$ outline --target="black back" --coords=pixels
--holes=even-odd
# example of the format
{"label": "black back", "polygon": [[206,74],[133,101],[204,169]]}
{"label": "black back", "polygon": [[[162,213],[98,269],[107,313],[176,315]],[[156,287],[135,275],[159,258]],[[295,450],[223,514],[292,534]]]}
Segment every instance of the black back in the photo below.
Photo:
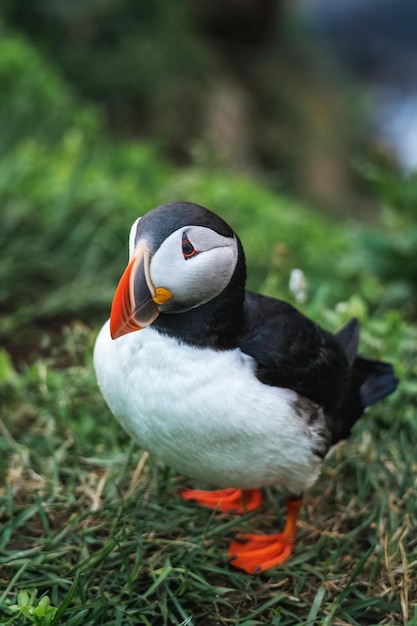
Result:
{"label": "black back", "polygon": [[241,350],[254,358],[257,363],[257,377],[266,384],[289,388],[322,407],[328,419],[332,444],[349,436],[352,427],[362,414],[365,408],[393,392],[397,385],[392,366],[384,362],[368,360],[356,354],[359,336],[359,325],[356,319],[351,320],[345,328],[333,335],[318,326],[287,303],[248,292],[245,304],[245,334],[240,343]]}
{"label": "black back", "polygon": [[174,231],[183,226],[192,225],[206,226],[226,237],[236,237],[238,248],[238,260],[230,283],[217,297],[202,305],[184,312],[161,313],[152,326],[160,332],[172,336],[187,344],[219,350],[238,348],[256,361],[256,377],[264,384],[292,389],[305,398],[322,407],[327,417],[333,443],[348,436],[353,425],[368,406],[392,393],[398,383],[390,364],[369,360],[357,355],[359,324],[355,319],[335,335],[325,331],[290,305],[282,301],[245,291],[246,271],[244,252],[239,240],[232,230],[220,217],[198,205],[186,202],[174,202],[157,208],[143,216],[138,225],[138,232],[144,233],[153,251]]}

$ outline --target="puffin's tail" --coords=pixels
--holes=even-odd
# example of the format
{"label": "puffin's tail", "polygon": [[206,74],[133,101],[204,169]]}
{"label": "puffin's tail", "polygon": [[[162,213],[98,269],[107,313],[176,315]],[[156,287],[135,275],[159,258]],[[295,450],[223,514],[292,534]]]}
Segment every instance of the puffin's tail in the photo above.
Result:
{"label": "puffin's tail", "polygon": [[345,327],[338,332],[336,336],[344,348],[350,367],[350,382],[348,392],[337,416],[332,419],[333,443],[349,436],[352,427],[362,414],[366,408],[394,392],[399,380],[395,377],[392,365],[386,362],[368,359],[356,354],[359,340],[359,322],[353,318]]}
{"label": "puffin's tail", "polygon": [[363,409],[386,397],[395,391],[399,380],[395,377],[392,365],[386,362],[367,359],[357,355],[353,365],[353,371],[354,377],[359,383],[359,393],[361,402]]}

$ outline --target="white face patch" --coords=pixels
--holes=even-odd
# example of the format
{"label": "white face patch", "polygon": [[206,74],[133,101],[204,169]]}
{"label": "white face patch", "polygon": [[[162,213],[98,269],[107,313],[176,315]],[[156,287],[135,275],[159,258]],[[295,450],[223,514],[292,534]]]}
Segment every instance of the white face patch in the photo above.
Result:
{"label": "white face patch", "polygon": [[130,230],[129,237],[129,261],[131,260],[136,246],[136,240],[137,230],[138,224],[141,218],[140,216],[133,224]]}
{"label": "white face patch", "polygon": [[[159,307],[161,311],[181,311],[198,306],[212,299],[221,293],[229,283],[236,267],[238,252],[237,242],[235,238],[225,237],[206,227],[194,226],[187,226],[177,230],[166,239],[152,257],[150,267],[151,279],[155,288],[163,287],[169,290],[173,296],[172,300],[165,305]],[[186,258],[183,252],[183,240],[185,236],[196,252],[192,257]]]}

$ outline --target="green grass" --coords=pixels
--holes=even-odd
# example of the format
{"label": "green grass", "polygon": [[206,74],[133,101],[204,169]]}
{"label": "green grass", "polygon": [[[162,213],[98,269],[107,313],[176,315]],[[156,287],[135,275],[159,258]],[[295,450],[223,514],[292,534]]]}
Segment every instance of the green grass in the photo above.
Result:
{"label": "green grass", "polygon": [[[238,518],[202,509],[183,502],[176,493],[179,487],[192,482],[174,473],[131,443],[108,411],[96,387],[91,365],[91,350],[95,333],[79,323],[65,329],[63,345],[49,348],[50,355],[16,373],[4,352],[0,362],[0,389],[3,406],[1,422],[0,557],[0,624],[22,625],[32,623],[18,607],[19,592],[37,593],[34,608],[47,595],[56,611],[50,622],[41,617],[33,624],[130,624],[279,625],[328,625],[417,624],[415,568],[417,564],[416,438],[415,392],[411,375],[417,344],[416,332],[391,313],[377,323],[365,320],[364,348],[377,351],[383,337],[389,351],[389,337],[395,329],[397,351],[403,364],[404,390],[372,410],[358,425],[351,440],[340,445],[325,464],[320,480],[307,494],[300,521],[296,553],[287,565],[254,578],[231,568],[225,561],[226,545],[241,530],[270,532],[283,524],[283,493],[268,489],[263,511]],[[327,322],[331,325],[337,321],[329,313]]]}
{"label": "green grass", "polygon": [[[154,146],[110,139],[96,110],[82,108],[49,63],[25,42],[12,36],[3,40],[0,71],[8,92],[0,111],[5,130],[0,171],[0,306],[0,341],[8,348],[0,351],[0,625],[108,625],[287,626],[398,625],[417,626],[417,531],[416,466],[417,330],[403,315],[415,316],[413,267],[415,233],[415,181],[382,176],[381,198],[392,207],[382,224],[369,226],[361,239],[362,223],[333,222],[289,198],[279,196],[257,182],[203,163],[179,170],[163,162]],[[253,578],[231,568],[225,560],[227,544],[241,530],[271,532],[283,525],[283,494],[269,489],[262,512],[237,518],[187,505],[177,496],[179,487],[193,482],[174,473],[133,444],[108,411],[95,383],[91,357],[98,321],[106,318],[115,285],[126,261],[128,229],[137,216],[156,205],[179,198],[201,203],[226,218],[241,237],[247,253],[250,287],[288,299],[289,270],[301,266],[308,280],[310,297],[304,311],[333,331],[353,315],[361,320],[363,352],[392,361],[402,382],[396,394],[364,416],[351,437],[326,460],[320,480],[306,495],[294,557],[285,566]]]}

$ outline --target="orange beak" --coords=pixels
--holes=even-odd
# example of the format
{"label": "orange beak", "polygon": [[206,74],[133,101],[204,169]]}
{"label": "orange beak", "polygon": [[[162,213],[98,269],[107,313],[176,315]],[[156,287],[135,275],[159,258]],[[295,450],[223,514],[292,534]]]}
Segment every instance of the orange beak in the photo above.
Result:
{"label": "orange beak", "polygon": [[112,339],[116,339],[128,333],[142,329],[152,324],[159,314],[158,305],[159,301],[156,295],[156,291],[151,281],[149,272],[150,256],[149,249],[143,244],[139,244],[120,280],[113,299],[110,317],[110,331]]}

